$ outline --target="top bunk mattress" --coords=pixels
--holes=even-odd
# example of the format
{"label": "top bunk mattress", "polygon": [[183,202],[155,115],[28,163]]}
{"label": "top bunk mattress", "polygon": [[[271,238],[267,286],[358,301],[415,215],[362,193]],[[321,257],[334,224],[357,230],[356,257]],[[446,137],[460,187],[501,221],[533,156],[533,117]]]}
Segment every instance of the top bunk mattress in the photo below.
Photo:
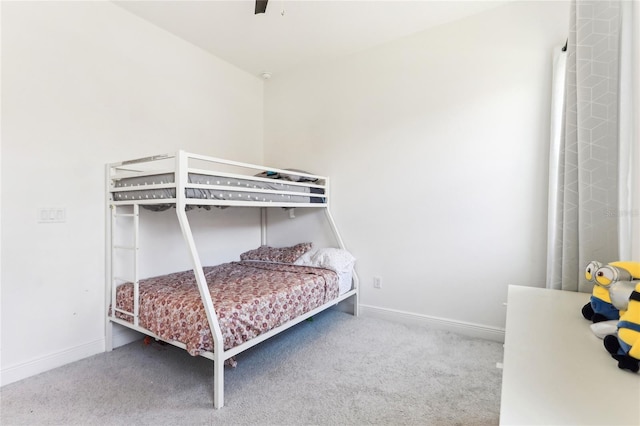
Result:
{"label": "top bunk mattress", "polygon": [[[324,189],[312,186],[291,185],[275,179],[271,182],[201,174],[195,173],[188,173],[188,183],[202,185],[202,187],[196,188],[186,187],[185,192],[186,198],[190,199],[249,202],[316,203],[325,203]],[[175,183],[175,176],[173,172],[164,174],[134,177],[116,180],[114,185],[113,196],[114,201],[142,201],[174,199],[176,195],[175,187],[152,189],[144,188],[148,186]],[[127,188],[119,192],[118,188]]]}

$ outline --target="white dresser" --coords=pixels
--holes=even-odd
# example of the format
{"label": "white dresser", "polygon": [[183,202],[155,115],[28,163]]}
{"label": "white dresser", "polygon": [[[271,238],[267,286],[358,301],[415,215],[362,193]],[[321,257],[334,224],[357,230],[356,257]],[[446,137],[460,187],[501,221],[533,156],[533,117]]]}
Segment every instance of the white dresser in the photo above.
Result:
{"label": "white dresser", "polygon": [[594,335],[590,328],[590,322],[582,318],[581,307],[589,301],[590,294],[509,285],[508,297],[500,421],[500,425],[640,425],[640,375],[619,369],[616,362],[604,348],[602,341]]}

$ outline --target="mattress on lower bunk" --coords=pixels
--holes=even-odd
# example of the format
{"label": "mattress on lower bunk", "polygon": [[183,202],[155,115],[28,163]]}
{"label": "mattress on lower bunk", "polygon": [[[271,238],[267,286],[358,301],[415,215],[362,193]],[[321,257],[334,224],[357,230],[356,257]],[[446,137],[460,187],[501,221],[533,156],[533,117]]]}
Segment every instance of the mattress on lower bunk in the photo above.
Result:
{"label": "mattress on lower bunk", "polygon": [[[240,201],[279,202],[312,203],[325,203],[324,192],[321,188],[287,184],[277,180],[272,182],[222,177],[191,173],[187,176],[189,183],[230,187],[229,190],[201,188],[186,188],[186,198]],[[174,173],[163,174],[121,179],[116,181],[113,193],[114,201],[149,200],[158,200],[175,198],[175,188],[155,189],[145,189],[144,185],[174,183]],[[315,194],[319,196],[313,196],[242,191],[234,191],[233,187],[245,189],[271,190]],[[125,187],[141,187],[137,190],[119,191],[116,189]]]}
{"label": "mattress on lower bunk", "polygon": [[[335,272],[327,269],[285,264],[250,261],[241,261],[203,268],[215,310],[218,316],[224,342],[224,350],[229,349],[287,322],[338,297],[339,293],[338,276]],[[151,331],[163,339],[182,342],[190,354],[195,356],[204,351],[213,351],[213,341],[203,304],[197,286],[193,271],[185,271],[142,280],[139,284],[139,325]],[[133,284],[128,283],[118,286],[115,305],[119,308],[133,313]],[[116,317],[132,322],[132,316],[117,312]]]}

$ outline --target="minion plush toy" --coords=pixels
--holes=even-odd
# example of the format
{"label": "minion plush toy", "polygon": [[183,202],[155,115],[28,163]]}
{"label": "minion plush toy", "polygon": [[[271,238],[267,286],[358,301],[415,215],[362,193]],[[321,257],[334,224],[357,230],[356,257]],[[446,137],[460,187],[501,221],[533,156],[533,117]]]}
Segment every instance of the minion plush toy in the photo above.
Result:
{"label": "minion plush toy", "polygon": [[618,368],[629,370],[635,373],[640,370],[640,283],[638,283],[629,298],[627,310],[618,323],[618,334],[605,336],[603,340],[605,348],[618,363]]}
{"label": "minion plush toy", "polygon": [[[611,311],[608,305],[612,306],[610,298],[606,290],[597,285],[594,285],[589,303],[585,304],[582,309],[582,314],[586,319],[594,322],[598,322],[608,320],[609,318],[602,314],[603,308],[607,308],[607,311]],[[596,261],[590,261],[585,270],[585,277],[587,281],[595,283],[595,271],[604,265],[600,262]]]}
{"label": "minion plush toy", "polygon": [[612,303],[609,291],[611,285],[619,281],[630,281],[634,279],[640,278],[640,262],[629,262],[623,261],[613,262],[606,265],[596,261],[592,261],[587,266],[585,272],[585,278],[590,282],[594,282],[594,286],[590,302],[582,308],[582,313],[585,318],[594,322],[594,323],[609,320],[618,320],[620,316],[620,312]]}

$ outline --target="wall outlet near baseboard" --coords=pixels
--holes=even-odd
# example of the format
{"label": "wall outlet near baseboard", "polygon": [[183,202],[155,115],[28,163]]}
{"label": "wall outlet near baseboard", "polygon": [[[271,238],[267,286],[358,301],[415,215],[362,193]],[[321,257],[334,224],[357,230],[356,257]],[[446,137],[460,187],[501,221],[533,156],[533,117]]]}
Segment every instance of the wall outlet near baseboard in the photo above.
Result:
{"label": "wall outlet near baseboard", "polygon": [[373,287],[376,289],[381,289],[382,280],[381,277],[373,277]]}

